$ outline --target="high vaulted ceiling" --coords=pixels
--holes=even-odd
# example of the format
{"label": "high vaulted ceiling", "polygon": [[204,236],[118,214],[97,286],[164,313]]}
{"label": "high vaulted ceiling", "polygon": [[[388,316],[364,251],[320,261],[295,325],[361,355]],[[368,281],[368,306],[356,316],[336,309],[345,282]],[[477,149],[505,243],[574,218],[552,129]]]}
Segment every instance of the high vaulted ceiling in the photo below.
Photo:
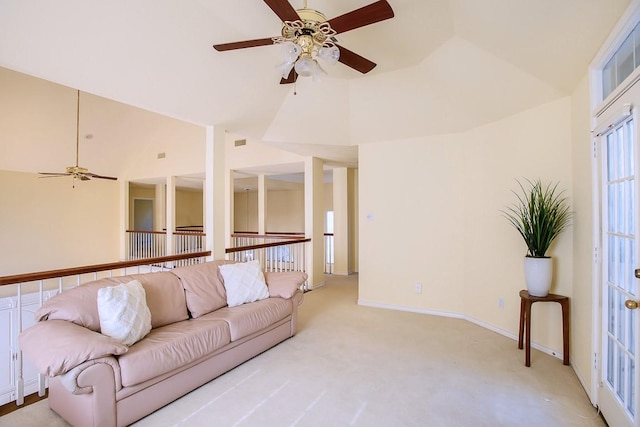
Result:
{"label": "high vaulted ceiling", "polygon": [[[277,36],[282,23],[262,0],[115,0],[111,1],[79,0],[51,1],[0,0],[0,66],[190,122],[223,126],[231,133],[254,139],[306,155],[315,155],[336,161],[353,159],[360,143],[463,131],[570,94],[586,73],[588,65],[630,0],[388,0],[395,13],[395,18],[338,35],[341,45],[379,64],[370,74],[363,75],[340,64],[326,70],[330,76],[318,83],[300,77],[297,85],[280,85],[276,65],[280,62],[278,46],[269,46],[217,53],[211,44]],[[375,0],[308,0],[308,6],[332,18],[366,5]],[[302,8],[304,0],[290,0],[294,8]]]}

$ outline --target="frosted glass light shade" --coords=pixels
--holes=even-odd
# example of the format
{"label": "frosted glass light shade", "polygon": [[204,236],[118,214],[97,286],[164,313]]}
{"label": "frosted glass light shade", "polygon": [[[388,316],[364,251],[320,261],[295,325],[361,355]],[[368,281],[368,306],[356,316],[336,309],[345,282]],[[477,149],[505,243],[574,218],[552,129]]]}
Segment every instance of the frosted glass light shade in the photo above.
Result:
{"label": "frosted glass light shade", "polygon": [[294,62],[285,62],[277,66],[277,68],[282,78],[286,79],[289,75],[291,71],[294,66]]}
{"label": "frosted glass light shade", "polygon": [[308,57],[304,57],[300,59],[295,63],[295,69],[299,76],[308,77],[314,75],[318,66],[316,61]]}
{"label": "frosted glass light shade", "polygon": [[318,50],[318,56],[322,59],[328,63],[326,64],[332,65],[336,63],[339,59],[340,55],[340,51],[338,47],[333,46],[328,48],[323,47]]}
{"label": "frosted glass light shade", "polygon": [[301,47],[293,42],[287,41],[289,42],[282,43],[281,48],[282,55],[285,62],[289,62],[294,63],[300,55],[301,51]]}

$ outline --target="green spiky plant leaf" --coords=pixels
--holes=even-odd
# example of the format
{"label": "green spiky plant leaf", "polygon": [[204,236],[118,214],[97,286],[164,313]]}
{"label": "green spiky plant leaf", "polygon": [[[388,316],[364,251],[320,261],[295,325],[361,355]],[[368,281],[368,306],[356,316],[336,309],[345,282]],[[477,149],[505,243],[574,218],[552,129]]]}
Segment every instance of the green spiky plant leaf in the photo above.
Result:
{"label": "green spiky plant leaf", "polygon": [[572,218],[568,203],[563,191],[557,191],[558,183],[543,185],[540,180],[533,181],[527,180],[528,186],[523,185],[519,180],[518,182],[522,193],[514,192],[518,200],[514,206],[508,208],[502,212],[523,238],[528,248],[527,256],[536,257],[546,257],[546,253],[553,240],[565,229],[569,226]]}

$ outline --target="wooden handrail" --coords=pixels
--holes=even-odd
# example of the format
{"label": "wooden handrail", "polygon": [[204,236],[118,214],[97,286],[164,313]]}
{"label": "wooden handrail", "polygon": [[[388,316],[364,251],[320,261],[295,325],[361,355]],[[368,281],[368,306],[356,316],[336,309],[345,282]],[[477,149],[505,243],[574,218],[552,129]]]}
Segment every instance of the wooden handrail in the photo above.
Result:
{"label": "wooden handrail", "polygon": [[232,237],[236,237],[259,238],[271,238],[271,239],[275,238],[298,239],[304,239],[304,233],[277,233],[269,234],[271,233],[263,234],[239,232],[241,233],[236,232],[232,233]]}
{"label": "wooden handrail", "polygon": [[138,233],[155,234],[159,234],[164,235],[167,233],[164,231],[158,231],[140,230],[126,230],[127,233]]}
{"label": "wooden handrail", "polygon": [[[166,235],[166,231],[159,231],[137,230],[126,230],[127,233],[134,233],[155,234]],[[175,231],[171,234],[176,235],[205,235],[205,233],[201,231],[190,231],[186,230],[188,231]]]}
{"label": "wooden handrail", "polygon": [[273,235],[283,235],[287,236],[296,235],[303,235],[306,233],[302,232],[266,232],[265,234],[270,236]]}
{"label": "wooden handrail", "polygon": [[233,253],[248,250],[258,249],[270,247],[285,246],[283,245],[291,244],[309,242],[311,241],[311,238],[301,238],[297,239],[289,240],[285,241],[275,242],[260,244],[243,246],[239,247],[227,248],[225,249],[225,253]]}
{"label": "wooden handrail", "polygon": [[192,258],[207,257],[211,255],[211,251],[198,252],[152,258],[92,265],[87,266],[64,269],[44,271],[31,273],[0,277],[0,286],[20,283],[24,283],[48,279],[78,275],[92,273],[99,271],[112,270],[145,265],[158,264]]}

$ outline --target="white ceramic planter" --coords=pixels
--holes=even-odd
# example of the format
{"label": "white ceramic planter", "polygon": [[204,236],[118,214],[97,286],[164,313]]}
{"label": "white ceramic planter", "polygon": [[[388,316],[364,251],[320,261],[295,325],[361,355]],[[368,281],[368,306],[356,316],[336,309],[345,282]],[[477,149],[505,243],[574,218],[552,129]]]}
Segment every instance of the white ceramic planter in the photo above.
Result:
{"label": "white ceramic planter", "polygon": [[552,280],[553,266],[552,258],[550,257],[543,258],[525,257],[524,261],[525,279],[527,285],[527,289],[530,295],[534,296],[543,297],[548,296]]}

